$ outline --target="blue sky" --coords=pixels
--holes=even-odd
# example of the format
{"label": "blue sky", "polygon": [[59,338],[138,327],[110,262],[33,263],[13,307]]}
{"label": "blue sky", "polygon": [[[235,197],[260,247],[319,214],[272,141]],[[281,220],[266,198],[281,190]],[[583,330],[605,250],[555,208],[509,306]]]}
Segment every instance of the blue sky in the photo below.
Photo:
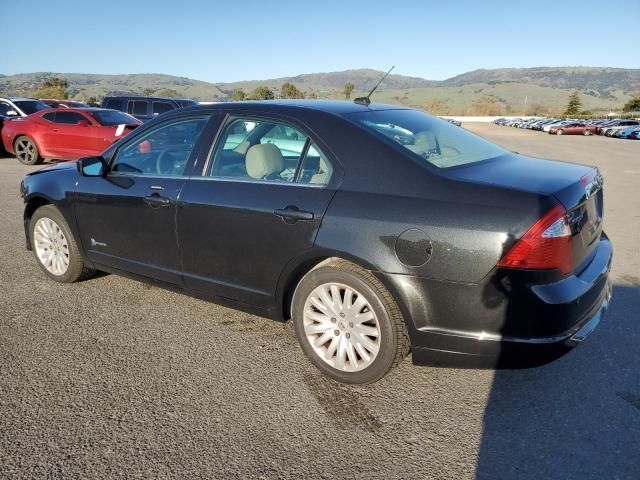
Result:
{"label": "blue sky", "polygon": [[640,0],[626,0],[614,2],[561,0],[556,2],[448,0],[437,2],[407,0],[394,2],[333,0],[297,1],[133,0],[0,0],[0,16],[3,20],[3,45],[0,51],[0,73],[9,74],[42,71],[92,73],[164,73],[215,82],[271,78],[305,73],[334,71],[367,67],[383,70],[396,64],[395,73],[434,79],[443,79],[478,68],[549,66],[604,66],[640,68],[640,54],[636,48],[622,48],[624,38],[637,35],[640,29]]}

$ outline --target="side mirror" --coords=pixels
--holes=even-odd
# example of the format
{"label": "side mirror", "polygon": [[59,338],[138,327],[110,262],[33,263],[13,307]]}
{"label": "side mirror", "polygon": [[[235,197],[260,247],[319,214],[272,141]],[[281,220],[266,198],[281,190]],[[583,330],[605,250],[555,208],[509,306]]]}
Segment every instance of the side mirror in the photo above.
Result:
{"label": "side mirror", "polygon": [[99,177],[104,175],[105,169],[105,161],[102,157],[99,156],[95,157],[87,157],[81,158],[78,162],[78,168],[81,175],[88,177]]}
{"label": "side mirror", "polygon": [[18,114],[17,112],[13,110],[8,110],[10,111],[7,111],[5,115],[8,116],[18,116]]}
{"label": "side mirror", "polygon": [[77,122],[77,125],[85,127],[87,127],[91,126],[90,122],[87,120],[82,119]]}

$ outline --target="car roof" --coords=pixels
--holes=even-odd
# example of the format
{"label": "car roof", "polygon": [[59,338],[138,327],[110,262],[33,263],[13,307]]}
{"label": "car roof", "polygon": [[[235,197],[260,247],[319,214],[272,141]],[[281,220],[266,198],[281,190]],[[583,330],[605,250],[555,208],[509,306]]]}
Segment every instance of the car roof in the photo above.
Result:
{"label": "car roof", "polygon": [[197,103],[197,101],[189,98],[167,97],[146,96],[136,95],[111,95],[113,96],[108,96],[104,98],[104,100],[113,99],[125,99],[152,100],[175,101],[192,101]]}
{"label": "car roof", "polygon": [[3,97],[3,99],[8,100],[13,102],[16,101],[39,101],[38,99],[26,97]]}
{"label": "car roof", "polygon": [[339,115],[362,112],[388,110],[407,110],[410,108],[404,106],[376,103],[372,103],[368,105],[357,104],[353,101],[325,100],[268,100],[254,101],[224,102],[213,104],[191,106],[186,108],[189,110],[212,109],[223,109],[231,107],[255,107],[260,110],[265,111],[280,111],[293,108],[298,109],[321,111],[328,113]]}

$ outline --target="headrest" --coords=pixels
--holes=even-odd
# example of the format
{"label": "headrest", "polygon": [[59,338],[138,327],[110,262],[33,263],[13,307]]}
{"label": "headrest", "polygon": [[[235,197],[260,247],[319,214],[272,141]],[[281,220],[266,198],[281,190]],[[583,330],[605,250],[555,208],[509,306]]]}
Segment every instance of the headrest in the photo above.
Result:
{"label": "headrest", "polygon": [[284,169],[284,159],[279,149],[276,145],[269,143],[264,144],[258,144],[250,147],[246,154],[246,170],[250,177],[257,179],[263,179],[275,173],[281,173]]}

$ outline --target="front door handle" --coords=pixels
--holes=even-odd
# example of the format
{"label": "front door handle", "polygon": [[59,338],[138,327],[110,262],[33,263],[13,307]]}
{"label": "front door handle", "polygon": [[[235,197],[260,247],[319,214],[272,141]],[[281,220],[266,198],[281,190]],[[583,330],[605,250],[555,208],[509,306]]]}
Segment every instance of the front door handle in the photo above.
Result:
{"label": "front door handle", "polygon": [[314,219],[314,215],[312,212],[300,210],[297,206],[289,205],[282,209],[278,209],[274,210],[274,214],[282,218],[285,222],[290,223],[294,223],[298,221],[308,221]]}
{"label": "front door handle", "polygon": [[171,200],[169,198],[161,196],[155,193],[143,198],[146,204],[153,208],[157,208],[169,206],[171,204]]}

